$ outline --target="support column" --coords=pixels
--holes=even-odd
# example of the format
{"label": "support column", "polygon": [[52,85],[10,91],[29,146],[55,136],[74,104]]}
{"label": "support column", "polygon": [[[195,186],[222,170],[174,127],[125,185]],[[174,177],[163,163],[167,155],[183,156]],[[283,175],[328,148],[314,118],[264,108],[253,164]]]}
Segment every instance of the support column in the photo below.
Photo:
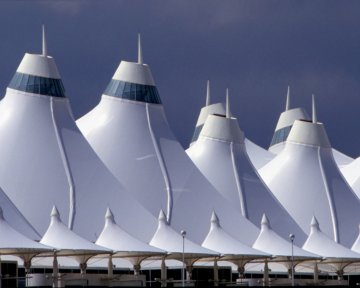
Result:
{"label": "support column", "polygon": [[113,266],[112,255],[109,255],[108,264],[108,277],[111,278],[113,277]]}
{"label": "support column", "polygon": [[244,266],[238,265],[238,270],[237,268],[238,273],[238,277],[241,279],[244,279],[245,270]]}
{"label": "support column", "polygon": [[136,276],[140,274],[141,265],[139,264],[134,264],[133,268],[134,270],[134,275]]}
{"label": "support column", "polygon": [[165,258],[162,258],[161,267],[161,287],[167,287],[167,269],[165,261]]}
{"label": "support column", "polygon": [[269,272],[268,261],[266,258],[264,265],[263,283],[263,286],[269,286]]}
{"label": "support column", "polygon": [[57,257],[56,253],[54,253],[53,262],[53,269],[52,278],[53,282],[52,287],[58,287],[58,264]]}
{"label": "support column", "polygon": [[86,273],[87,263],[85,262],[86,263],[81,263],[80,266],[80,272],[82,277],[84,277],[84,276]]}
{"label": "support column", "polygon": [[213,274],[214,286],[218,286],[219,284],[219,272],[218,274],[219,270],[217,260],[216,258],[214,261]]}
{"label": "support column", "polygon": [[192,265],[186,265],[186,280],[189,281],[192,279]]}
{"label": "support column", "polygon": [[1,263],[1,256],[0,258],[0,288],[2,288],[2,276]]}
{"label": "support column", "polygon": [[317,261],[314,266],[314,280],[313,278],[314,285],[317,285],[318,284],[318,280],[319,272]]}
{"label": "support column", "polygon": [[343,280],[343,277],[344,273],[343,269],[338,269],[340,270],[336,271],[337,277],[338,275],[338,279],[339,281]]}
{"label": "support column", "polygon": [[30,271],[31,264],[31,260],[26,260],[28,261],[24,261],[25,275],[26,273],[25,277],[26,275],[26,287],[28,287],[28,274]]}

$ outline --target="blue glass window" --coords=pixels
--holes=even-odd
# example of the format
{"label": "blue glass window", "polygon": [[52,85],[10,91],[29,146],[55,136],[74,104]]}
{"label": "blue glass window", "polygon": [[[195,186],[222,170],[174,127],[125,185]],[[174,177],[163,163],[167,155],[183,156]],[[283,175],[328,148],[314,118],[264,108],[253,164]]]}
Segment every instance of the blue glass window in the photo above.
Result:
{"label": "blue glass window", "polygon": [[284,127],[276,131],[275,132],[272,139],[270,146],[272,146],[279,143],[286,141],[290,132],[292,126],[286,126],[288,127]]}
{"label": "blue glass window", "polygon": [[156,86],[149,85],[145,85],[133,83],[112,79],[103,93],[107,95],[135,101],[150,103],[157,104],[162,104],[161,99],[157,90]]}
{"label": "blue glass window", "polygon": [[44,77],[30,75],[22,73],[16,72],[10,83],[8,87],[14,89],[26,92],[50,96],[61,97],[65,97],[65,90],[61,79],[46,78]]}

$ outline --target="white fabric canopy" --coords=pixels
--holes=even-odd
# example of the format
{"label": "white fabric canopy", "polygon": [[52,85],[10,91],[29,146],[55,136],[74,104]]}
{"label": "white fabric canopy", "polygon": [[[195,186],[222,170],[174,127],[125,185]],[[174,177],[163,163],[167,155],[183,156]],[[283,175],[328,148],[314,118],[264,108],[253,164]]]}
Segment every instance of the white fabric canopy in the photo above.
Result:
{"label": "white fabric canopy", "polygon": [[140,258],[144,259],[148,257],[158,255],[158,256],[165,255],[166,252],[150,245],[137,239],[123,230],[120,226],[116,224],[112,211],[108,207],[105,217],[105,225],[103,229],[96,242],[96,244],[107,248],[112,250],[114,254],[113,256],[118,256],[126,258]]}

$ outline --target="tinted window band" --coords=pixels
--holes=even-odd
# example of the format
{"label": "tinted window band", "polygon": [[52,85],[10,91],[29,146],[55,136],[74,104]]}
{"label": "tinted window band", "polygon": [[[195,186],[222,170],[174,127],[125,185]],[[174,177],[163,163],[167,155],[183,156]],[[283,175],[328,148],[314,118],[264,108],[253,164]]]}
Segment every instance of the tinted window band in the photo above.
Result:
{"label": "tinted window band", "polygon": [[145,85],[133,83],[112,79],[103,94],[120,98],[125,99],[136,101],[156,104],[160,104],[162,103],[156,86],[149,85]]}
{"label": "tinted window band", "polygon": [[31,93],[36,94],[51,96],[60,97],[65,97],[65,90],[61,79],[46,78],[44,77],[30,75],[22,73],[16,72],[11,81],[8,87],[13,89]]}

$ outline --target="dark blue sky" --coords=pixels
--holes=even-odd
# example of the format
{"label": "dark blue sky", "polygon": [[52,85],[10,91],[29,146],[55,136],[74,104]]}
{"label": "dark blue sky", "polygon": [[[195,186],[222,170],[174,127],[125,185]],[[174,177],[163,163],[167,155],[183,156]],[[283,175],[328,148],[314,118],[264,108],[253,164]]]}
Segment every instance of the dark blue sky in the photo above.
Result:
{"label": "dark blue sky", "polygon": [[230,88],[231,108],[247,137],[266,148],[269,144],[280,112],[284,109],[287,85],[291,86],[293,106],[302,106],[310,112],[312,92],[317,98],[318,120],[324,122],[333,146],[354,157],[360,154],[360,133],[359,129],[360,105],[360,1],[327,0],[321,1],[274,1],[270,0],[228,1],[170,1],[131,0],[125,1],[99,0],[69,1],[28,1],[0,1],[0,90],[3,95],[8,84],[25,52],[41,53],[41,24],[46,24],[49,54],[55,58],[76,118],[83,115],[98,103],[101,95],[121,60],[135,61],[137,57],[137,32],[142,34],[144,61],[150,65],[167,113],[170,125],[182,144],[187,147],[200,109],[205,102],[206,79],[211,79],[212,101],[223,101],[226,87]]}

